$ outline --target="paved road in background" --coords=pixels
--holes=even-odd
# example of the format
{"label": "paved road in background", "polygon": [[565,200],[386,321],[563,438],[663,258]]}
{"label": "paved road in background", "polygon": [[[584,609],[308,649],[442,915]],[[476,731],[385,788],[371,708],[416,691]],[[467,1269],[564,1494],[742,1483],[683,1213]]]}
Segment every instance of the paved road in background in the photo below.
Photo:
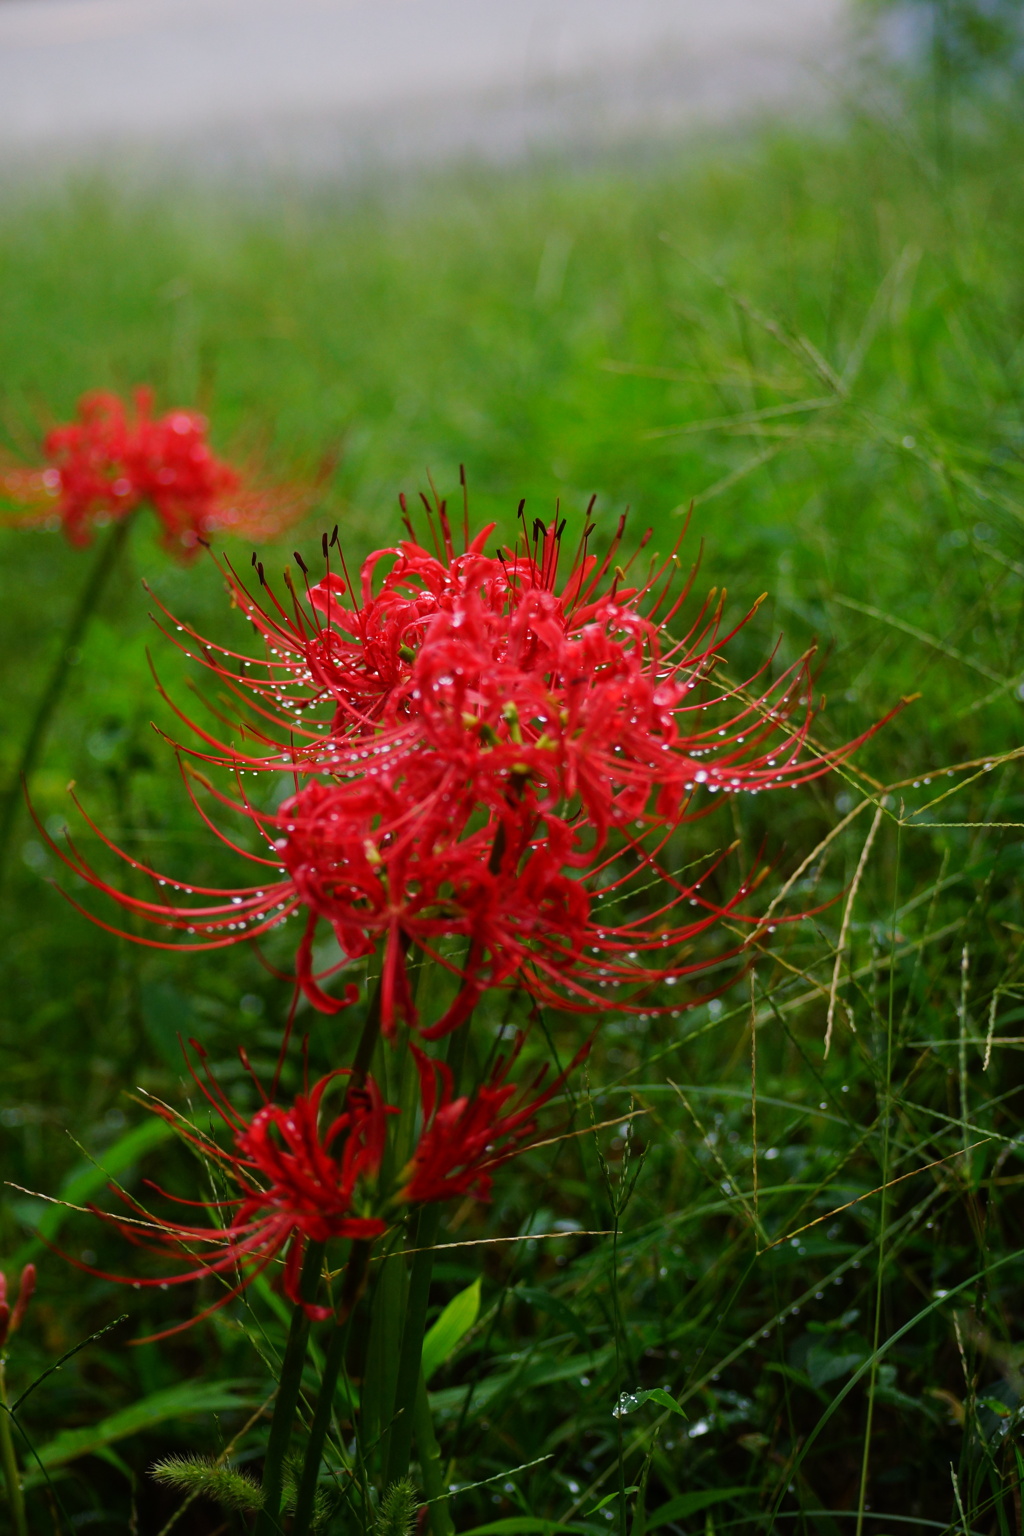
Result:
{"label": "paved road in background", "polygon": [[510,158],[561,140],[584,142],[711,121],[821,98],[842,52],[843,0],[4,0],[0,5],[0,165],[120,153],[228,168],[248,163],[339,170],[377,160],[410,162],[468,153]]}

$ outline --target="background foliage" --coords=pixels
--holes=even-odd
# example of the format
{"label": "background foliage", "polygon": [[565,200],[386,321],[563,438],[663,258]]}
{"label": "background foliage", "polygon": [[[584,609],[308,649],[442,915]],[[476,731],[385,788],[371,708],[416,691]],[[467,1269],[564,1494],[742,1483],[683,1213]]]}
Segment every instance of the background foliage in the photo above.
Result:
{"label": "background foliage", "polygon": [[[726,997],[668,1020],[608,1021],[569,1110],[582,1135],[531,1155],[505,1174],[493,1205],[454,1213],[447,1261],[438,1268],[437,1311],[484,1274],[478,1314],[442,1333],[431,1388],[461,1531],[631,1530],[674,1531],[1019,1530],[1021,1306],[1022,801],[1019,784],[1024,478],[1024,198],[1016,111],[961,99],[937,127],[930,110],[854,114],[815,135],[778,130],[620,162],[460,174],[348,193],[278,188],[261,202],[174,188],[132,196],[99,181],[7,196],[0,218],[0,424],[10,446],[29,451],[45,421],[67,417],[82,389],[154,382],[163,403],[201,403],[222,449],[244,448],[297,476],[342,446],[320,515],[265,561],[278,565],[337,520],[354,555],[398,533],[397,490],[453,486],[465,461],[476,518],[510,527],[516,501],[578,515],[593,490],[608,530],[622,508],[665,549],[695,506],[686,549],[706,548],[701,582],[727,584],[736,617],[765,589],[770,597],[732,661],[738,671],[781,633],[779,665],[819,638],[831,741],[861,730],[902,695],[922,694],[846,772],[799,794],[738,803],[686,832],[683,859],[740,838],[743,857],[766,845],[790,909],[832,903],[772,940]],[[135,1189],[144,1173],[184,1188],[195,1172],[124,1088],[185,1100],[177,1034],[199,1034],[230,1082],[237,1043],[271,1054],[289,995],[248,950],[209,960],[141,951],[88,926],[45,882],[56,870],[25,818],[3,894],[2,1163],[14,1184],[85,1204],[112,1175]],[[132,1349],[128,1340],[187,1315],[195,1295],[127,1290],[79,1274],[40,1248],[35,1226],[88,1261],[123,1272],[138,1262],[94,1222],[8,1189],[0,1234],[9,1266],[40,1256],[39,1297],[8,1368],[15,1394],[79,1341],[129,1314],[33,1391],[22,1420],[52,1483],[34,1495],[57,1529],[161,1530],[182,1496],[142,1476],[155,1457],[198,1446],[217,1456],[260,1408],[281,1339],[281,1304],[269,1287],[191,1333]],[[48,828],[69,818],[69,778],[106,829],[197,882],[227,869],[190,811],[170,750],[149,723],[171,724],[151,685],[144,648],[183,697],[184,664],[150,625],[140,580],[212,636],[238,634],[211,565],[172,566],[141,521],[81,655],[33,792]],[[8,765],[90,559],[49,533],[6,530],[0,630]],[[316,1064],[334,1064],[353,1027],[304,1015]],[[196,1502],[185,1517],[189,1531],[225,1529],[223,1512]],[[578,1027],[552,1017],[542,1047],[564,1057]],[[260,1451],[258,1418],[233,1451],[242,1467]],[[586,1129],[633,1108],[632,1129]]]}

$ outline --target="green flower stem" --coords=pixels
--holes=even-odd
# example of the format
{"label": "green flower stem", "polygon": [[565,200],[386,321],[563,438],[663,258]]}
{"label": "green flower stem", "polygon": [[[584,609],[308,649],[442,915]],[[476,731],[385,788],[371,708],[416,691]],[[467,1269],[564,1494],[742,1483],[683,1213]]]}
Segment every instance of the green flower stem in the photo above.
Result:
{"label": "green flower stem", "polygon": [[352,1315],[364,1288],[372,1243],[368,1241],[355,1241],[347,1265],[339,1308],[326,1353],[319,1394],[313,1419],[293,1517],[292,1536],[307,1536],[313,1512],[324,1445],[331,1421],[339,1371],[345,1356]]}
{"label": "green flower stem", "polygon": [[[254,1528],[254,1536],[271,1536],[280,1530],[280,1510],[283,1482],[283,1463],[290,1439],[299,1398],[310,1333],[310,1320],[302,1306],[296,1306],[292,1316],[281,1372],[264,1466],[263,1481],[264,1504]],[[346,1095],[364,1085],[380,1034],[381,1008],[381,988],[379,982],[369,1007],[353,1062]],[[303,1301],[310,1302],[315,1299],[324,1261],[325,1245],[309,1243],[298,1288]],[[349,1309],[358,1300],[365,1278],[365,1268]],[[333,1387],[327,1402],[328,1422]]]}
{"label": "green flower stem", "polygon": [[365,1455],[383,1466],[386,1462],[387,1434],[393,1413],[401,1339],[402,1320],[405,1313],[407,1285],[406,1263],[401,1241],[402,1231],[400,1227],[387,1236],[389,1245],[381,1254],[376,1269],[363,1383],[360,1401],[362,1438]]}
{"label": "green flower stem", "polygon": [[[386,1485],[407,1477],[411,1452],[417,1387],[421,1371],[422,1348],[435,1254],[434,1250],[442,1214],[439,1204],[420,1209],[413,1245],[414,1252],[405,1308],[394,1402],[394,1413],[388,1438]],[[448,1064],[452,1074],[453,1090],[457,1094],[464,1063],[470,1022],[470,1017],[449,1039]]]}
{"label": "green flower stem", "polygon": [[434,1431],[424,1378],[420,1369],[417,1383],[413,1419],[413,1428],[418,1451],[424,1489],[428,1502],[430,1526],[434,1536],[455,1536],[455,1529],[449,1507],[448,1492],[444,1482],[441,1452]]}
{"label": "green flower stem", "polygon": [[60,643],[57,658],[46,686],[39,700],[10,783],[0,800],[0,879],[3,874],[16,821],[20,810],[23,784],[34,769],[52,719],[63,694],[69,673],[75,662],[75,651],[79,644],[127,539],[134,516],[130,514],[116,521],[101,546]]}
{"label": "green flower stem", "polygon": [[[310,1319],[301,1305],[296,1305],[293,1312],[280,1375],[264,1465],[262,1485],[264,1503],[254,1529],[254,1536],[271,1536],[280,1531],[280,1510],[283,1481],[283,1465],[289,1442],[299,1398],[310,1329]],[[314,1301],[322,1270],[325,1247],[323,1243],[310,1243],[307,1249],[299,1284],[300,1294],[304,1301]]]}
{"label": "green flower stem", "polygon": [[[353,1091],[364,1087],[380,1037],[382,994],[382,982],[379,978],[369,1004],[363,1028],[352,1063],[346,1096]],[[401,940],[403,953],[408,951],[410,941],[404,935]]]}
{"label": "green flower stem", "polygon": [[469,1030],[472,1022],[472,1013],[459,1028],[452,1039],[447,1054],[447,1063],[452,1076],[453,1094],[458,1095],[467,1052]]}
{"label": "green flower stem", "polygon": [[441,1217],[440,1205],[421,1208],[417,1224],[405,1316],[395,1393],[395,1413],[390,1429],[385,1486],[407,1476],[412,1444],[416,1390],[421,1371],[422,1348],[434,1258],[434,1248]]}
{"label": "green flower stem", "polygon": [[11,1418],[7,1398],[4,1358],[0,1355],[0,1459],[11,1515],[13,1536],[28,1536],[21,1478],[15,1452],[11,1430]]}
{"label": "green flower stem", "polygon": [[[376,1271],[364,1370],[360,1424],[364,1447],[373,1447],[373,1460],[382,1468],[387,1464],[389,1430],[394,1409],[395,1390],[407,1294],[408,1268],[403,1249],[404,1221],[388,1234],[386,1252],[381,1255]],[[419,1104],[419,1074],[407,1031],[401,1032],[395,1050],[383,1053],[394,1060],[381,1062],[381,1075],[388,1071],[388,1097],[400,1110],[392,1121],[380,1173],[380,1188],[391,1191],[412,1155]],[[434,968],[428,957],[419,952],[415,986],[416,1005],[421,1017],[427,1016]]]}
{"label": "green flower stem", "polygon": [[[366,1354],[365,1377],[360,1403],[360,1422],[364,1446],[378,1445],[390,1422],[401,1335],[401,1320],[404,1314],[406,1281],[405,1262],[400,1250],[402,1233],[400,1225],[387,1235],[385,1250],[377,1264]],[[381,1187],[390,1188],[396,1174],[408,1159],[415,1120],[415,1061],[404,1037],[399,1047],[401,1058],[397,1091],[400,1114],[392,1124],[381,1170]],[[356,1059],[370,1063],[379,1033],[379,986],[368,1015]],[[382,1078],[390,1064],[384,1061],[381,1065]]]}

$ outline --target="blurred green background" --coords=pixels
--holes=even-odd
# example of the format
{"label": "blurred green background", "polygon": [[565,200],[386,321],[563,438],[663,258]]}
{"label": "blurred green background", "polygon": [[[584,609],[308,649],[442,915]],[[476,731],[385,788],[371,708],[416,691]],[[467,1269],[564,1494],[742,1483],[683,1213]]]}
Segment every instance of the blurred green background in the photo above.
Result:
{"label": "blurred green background", "polygon": [[[367,190],[282,187],[249,199],[176,186],[128,194],[99,179],[8,191],[0,212],[0,429],[10,449],[30,457],[46,424],[68,418],[83,390],[154,384],[161,405],[199,404],[219,449],[302,481],[337,447],[339,462],[310,521],[260,557],[274,570],[338,521],[350,561],[399,534],[397,495],[434,482],[454,495],[465,463],[474,518],[510,533],[516,505],[578,517],[593,492],[606,531],[623,509],[666,550],[693,509],[686,550],[704,555],[699,585],[727,585],[733,616],[769,592],[736,657],[751,663],[777,642],[779,667],[818,638],[829,742],[860,732],[906,694],[922,696],[858,756],[861,772],[729,811],[689,832],[696,853],[739,837],[768,851],[779,884],[869,791],[884,807],[846,935],[834,1047],[826,1062],[821,1047],[844,904],[873,816],[870,806],[810,869],[793,900],[837,902],[785,934],[755,967],[757,1146],[752,1136],[750,982],[674,1021],[607,1021],[576,1111],[580,1127],[635,1105],[646,1159],[630,1201],[626,1140],[609,1131],[527,1157],[457,1235],[524,1237],[485,1255],[482,1319],[431,1384],[453,1485],[492,1481],[455,1501],[459,1530],[506,1518],[506,1531],[627,1529],[635,1495],[604,1496],[638,1483],[649,1451],[648,1529],[848,1531],[1020,1529],[1020,1015],[1022,698],[1024,220],[1019,93],[1013,73],[978,87],[943,54],[931,77],[898,82],[812,128],[776,126],[588,163],[451,171]],[[80,1204],[103,1191],[91,1157],[137,1190],[140,1173],[181,1180],[184,1154],[141,1144],[135,1085],[182,1103],[178,1033],[199,1035],[230,1082],[238,1042],[270,1060],[289,995],[247,948],[212,958],[146,952],[91,927],[47,883],[57,863],[23,815],[3,891],[0,1143],[9,1180]],[[219,1448],[261,1399],[280,1335],[270,1294],[181,1338],[132,1351],[128,1338],[189,1314],[194,1295],[128,1292],[42,1253],[38,1303],[8,1370],[19,1387],[122,1311],[132,1316],[35,1391],[24,1420],[56,1482],[36,1506],[42,1528],[157,1531],[174,1506],[142,1476],[153,1456],[182,1446]],[[146,661],[184,699],[186,665],[150,623],[143,581],[177,614],[228,644],[243,638],[212,563],[173,564],[143,514],[83,644],[31,793],[52,836],[71,816],[66,783],[121,844],[194,881],[233,872],[188,807]],[[48,531],[0,531],[5,577],[0,629],[6,774],[92,558]],[[50,1216],[70,1251],[121,1273],[139,1261],[87,1216]],[[0,1251],[24,1259],[44,1206],[23,1191],[6,1191]],[[613,1419],[619,1392],[664,1385],[685,1404],[686,1421],[650,1404]],[[943,1163],[774,1248],[764,1245],[936,1159]],[[438,1306],[472,1281],[480,1256],[470,1248],[439,1270]],[[304,1015],[318,1064],[346,1048],[337,1026]],[[531,1240],[563,1223],[567,1233],[622,1227],[619,1239]],[[220,1511],[195,1505],[188,1530],[224,1530]],[[567,1051],[579,1027],[554,1019],[551,1038]]]}

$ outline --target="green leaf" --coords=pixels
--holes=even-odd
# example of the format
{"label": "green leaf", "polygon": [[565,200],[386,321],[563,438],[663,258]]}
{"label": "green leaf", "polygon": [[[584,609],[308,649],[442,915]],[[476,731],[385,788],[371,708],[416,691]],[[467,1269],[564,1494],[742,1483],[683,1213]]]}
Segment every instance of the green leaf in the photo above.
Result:
{"label": "green leaf", "polygon": [[1020,1480],[1024,1479],[1024,1458],[1019,1447],[1014,1442],[1013,1448],[1018,1478]]}
{"label": "green leaf", "polygon": [[481,1301],[481,1282],[479,1278],[453,1298],[424,1337],[422,1355],[422,1370],[425,1383],[449,1359],[462,1339],[475,1323],[479,1314]]}
{"label": "green leaf", "polygon": [[808,1351],[806,1358],[806,1372],[813,1385],[819,1388],[834,1380],[849,1374],[861,1364],[869,1353],[867,1344],[855,1340],[850,1348],[832,1351],[828,1342],[815,1343]]}
{"label": "green leaf", "polygon": [[99,1448],[95,1453],[97,1457],[112,1466],[123,1475],[130,1484],[134,1483],[135,1473],[122,1457],[109,1448]]}
{"label": "green leaf", "polygon": [[651,1513],[647,1518],[647,1530],[652,1531],[657,1527],[703,1511],[718,1503],[756,1493],[756,1489],[749,1487],[728,1487],[726,1488],[697,1490],[678,1496]]}
{"label": "green leaf", "polygon": [[630,1414],[649,1401],[653,1402],[685,1418],[687,1417],[683,1410],[669,1392],[662,1388],[655,1388],[632,1393],[622,1393],[613,1412],[613,1416],[620,1417]]}
{"label": "green leaf", "polygon": [[585,1351],[591,1349],[590,1341],[586,1330],[576,1314],[565,1301],[538,1287],[517,1286],[513,1294],[530,1305],[546,1312],[574,1335]]}
{"label": "green leaf", "polygon": [[150,1042],[172,1071],[179,1072],[183,1063],[182,1040],[197,1032],[198,1021],[191,1000],[167,981],[144,983],[140,989],[140,1009],[143,1025]]}
{"label": "green leaf", "polygon": [[221,1383],[183,1383],[154,1393],[93,1425],[63,1431],[38,1451],[39,1461],[47,1471],[83,1456],[89,1455],[114,1443],[173,1418],[222,1412],[256,1406],[262,1400],[253,1383],[242,1381]]}
{"label": "green leaf", "polygon": [[[588,1511],[585,1512],[584,1518],[588,1518],[595,1514],[620,1497],[620,1491],[617,1490],[607,1495]],[[639,1485],[632,1485],[621,1491],[626,1495],[634,1493],[639,1490]]]}
{"label": "green leaf", "polygon": [[[93,1198],[106,1188],[111,1179],[121,1174],[149,1151],[175,1135],[171,1125],[159,1116],[153,1115],[140,1125],[133,1128],[102,1152],[96,1163],[78,1167],[65,1181],[60,1190],[59,1198],[71,1205],[80,1205]],[[11,1268],[16,1270],[29,1261],[46,1246],[43,1239],[53,1240],[69,1214],[67,1207],[60,1204],[47,1204],[36,1224],[36,1234],[18,1249],[10,1261]]]}
{"label": "green leaf", "polygon": [[[509,1390],[525,1391],[536,1387],[598,1374],[605,1366],[609,1366],[614,1356],[613,1346],[608,1345],[586,1357],[574,1356],[567,1360],[550,1361],[542,1356],[520,1364],[515,1369],[498,1372],[477,1382],[473,1390],[473,1402],[477,1409],[492,1405],[502,1392]],[[442,1415],[459,1412],[469,1390],[467,1385],[436,1390],[430,1393],[430,1411]]]}
{"label": "green leaf", "polygon": [[462,1536],[554,1536],[561,1532],[580,1532],[581,1527],[533,1517],[513,1517],[503,1519],[484,1525],[473,1528]]}

